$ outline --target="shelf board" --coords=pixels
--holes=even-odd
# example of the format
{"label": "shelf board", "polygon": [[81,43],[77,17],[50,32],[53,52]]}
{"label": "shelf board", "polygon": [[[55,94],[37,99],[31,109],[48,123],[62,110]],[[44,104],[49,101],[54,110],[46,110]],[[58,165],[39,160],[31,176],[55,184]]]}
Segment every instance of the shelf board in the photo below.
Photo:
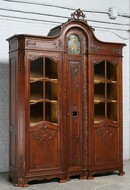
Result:
{"label": "shelf board", "polygon": [[58,101],[57,100],[53,100],[45,99],[45,102],[54,103],[56,103],[57,105]]}
{"label": "shelf board", "polygon": [[30,99],[30,103],[31,105],[34,104],[41,102],[43,102],[43,99]]}
{"label": "shelf board", "polygon": [[104,120],[106,119],[101,119],[103,120],[96,120],[94,121],[95,125],[96,123],[100,123]]}
{"label": "shelf board", "polygon": [[112,100],[108,99],[104,100],[106,99],[94,99],[94,103],[96,104],[104,102],[108,102],[117,103],[117,100]]}
{"label": "shelf board", "polygon": [[43,81],[43,77],[30,77],[30,83],[36,82],[39,81]]}
{"label": "shelf board", "polygon": [[94,84],[105,83],[109,83],[116,84],[117,82],[117,81],[105,79],[94,79]]}
{"label": "shelf board", "polygon": [[53,78],[49,78],[45,77],[44,80],[47,81],[58,83],[58,79]]}
{"label": "shelf board", "polygon": [[[102,122],[107,119],[102,119],[103,120],[95,120],[94,123],[97,124]],[[115,120],[108,119],[109,120],[115,123],[117,123],[117,121]]]}
{"label": "shelf board", "polygon": [[[43,120],[39,121],[30,121],[30,127],[33,127],[43,122],[43,121]],[[58,125],[59,124],[54,122],[48,121],[44,121],[45,122],[50,123],[54,125]]]}
{"label": "shelf board", "polygon": [[33,122],[35,121],[30,121],[30,127],[33,127],[43,122],[42,119],[41,121],[37,121]]}
{"label": "shelf board", "polygon": [[47,81],[50,82],[48,81],[58,83],[58,79],[53,79],[45,77],[30,77],[30,83],[36,82],[39,81]]}
{"label": "shelf board", "polygon": [[30,99],[30,105],[31,105],[41,102],[46,102],[53,103],[57,104],[59,102],[57,100],[53,100],[45,99]]}

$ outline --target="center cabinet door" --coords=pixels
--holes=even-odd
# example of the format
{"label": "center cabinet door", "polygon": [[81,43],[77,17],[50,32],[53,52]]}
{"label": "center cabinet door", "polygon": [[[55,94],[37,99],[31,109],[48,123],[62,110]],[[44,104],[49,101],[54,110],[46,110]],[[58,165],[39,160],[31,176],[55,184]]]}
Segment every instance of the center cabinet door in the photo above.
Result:
{"label": "center cabinet door", "polygon": [[84,81],[86,73],[85,72],[86,63],[85,59],[85,55],[83,55],[84,49],[83,43],[82,41],[84,38],[83,33],[79,32],[75,33],[72,30],[67,36],[67,41],[66,68],[66,75],[67,95],[66,100],[67,120],[67,124],[66,128],[67,132],[67,161],[68,175],[78,175],[81,177],[85,177],[85,165],[85,151],[86,153],[85,146],[85,140],[84,135],[86,131],[85,127],[86,128],[84,116],[84,109],[86,110],[84,102],[86,100],[84,96],[84,91],[85,91],[84,87],[85,81]]}

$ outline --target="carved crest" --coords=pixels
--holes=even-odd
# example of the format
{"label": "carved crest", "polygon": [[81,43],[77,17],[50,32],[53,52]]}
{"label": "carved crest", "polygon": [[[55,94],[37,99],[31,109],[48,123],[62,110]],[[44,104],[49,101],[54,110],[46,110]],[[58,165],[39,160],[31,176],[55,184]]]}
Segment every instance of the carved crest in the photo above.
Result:
{"label": "carved crest", "polygon": [[79,9],[78,9],[73,13],[71,15],[72,20],[73,19],[80,20],[84,20],[85,16],[85,14]]}

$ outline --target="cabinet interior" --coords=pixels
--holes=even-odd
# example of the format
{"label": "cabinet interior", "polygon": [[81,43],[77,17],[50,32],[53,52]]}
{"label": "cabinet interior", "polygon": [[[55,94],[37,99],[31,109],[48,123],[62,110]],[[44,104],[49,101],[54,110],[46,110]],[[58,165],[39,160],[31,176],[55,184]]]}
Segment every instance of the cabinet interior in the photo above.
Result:
{"label": "cabinet interior", "polygon": [[98,123],[104,120],[105,119],[109,119],[113,121],[117,121],[117,68],[116,68],[117,66],[112,63],[105,61],[103,61],[94,65],[94,123]]}
{"label": "cabinet interior", "polygon": [[58,66],[56,62],[47,57],[43,57],[36,59],[37,60],[30,61],[30,126],[34,126],[40,122],[45,121],[51,122],[54,124],[58,124],[58,78],[58,74],[57,72]]}

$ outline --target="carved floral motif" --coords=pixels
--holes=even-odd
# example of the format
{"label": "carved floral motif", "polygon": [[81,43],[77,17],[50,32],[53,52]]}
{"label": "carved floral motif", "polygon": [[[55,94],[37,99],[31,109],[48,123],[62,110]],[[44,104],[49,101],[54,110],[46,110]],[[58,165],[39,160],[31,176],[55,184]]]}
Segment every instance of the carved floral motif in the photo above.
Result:
{"label": "carved floral motif", "polygon": [[104,126],[106,127],[103,127],[97,130],[97,135],[101,137],[102,137],[104,145],[107,146],[109,143],[110,145],[111,140],[111,136],[112,137],[116,135],[116,132],[114,128],[111,128],[106,125]]}
{"label": "carved floral motif", "polygon": [[93,64],[97,64],[101,62],[106,61],[111,63],[115,65],[118,63],[118,59],[114,58],[112,58],[112,59],[108,57],[108,58],[102,56],[101,58],[97,58],[97,57],[92,58],[92,62]]}
{"label": "carved floral motif", "polygon": [[110,128],[106,127],[107,128],[102,128],[97,130],[97,135],[102,136],[111,136],[115,135],[115,129],[114,128]]}
{"label": "carved floral motif", "polygon": [[92,41],[90,47],[92,52],[93,52],[97,51],[100,47],[96,44],[93,42]]}
{"label": "carved floral motif", "polygon": [[112,51],[114,54],[118,54],[121,55],[122,51],[120,48],[113,48]]}
{"label": "carved floral motif", "polygon": [[78,90],[78,73],[79,71],[78,64],[73,64],[72,67],[72,91],[75,87],[76,89],[77,92]]}
{"label": "carved floral motif", "polygon": [[28,59],[33,60],[37,59],[39,56],[40,58],[40,56],[32,54],[28,54]]}
{"label": "carved floral motif", "polygon": [[54,47],[58,49],[62,48],[62,42],[60,38],[59,40],[58,40],[54,42],[53,41],[53,45],[56,46]]}
{"label": "carved floral motif", "polygon": [[35,140],[37,140],[39,144],[42,148],[44,151],[51,142],[52,144],[52,142],[56,137],[57,136],[57,132],[53,130],[52,130],[46,126],[43,126],[43,127],[38,130],[39,131],[34,132],[34,136]]}
{"label": "carved floral motif", "polygon": [[36,42],[31,40],[27,40],[26,43],[26,47],[36,47]]}

